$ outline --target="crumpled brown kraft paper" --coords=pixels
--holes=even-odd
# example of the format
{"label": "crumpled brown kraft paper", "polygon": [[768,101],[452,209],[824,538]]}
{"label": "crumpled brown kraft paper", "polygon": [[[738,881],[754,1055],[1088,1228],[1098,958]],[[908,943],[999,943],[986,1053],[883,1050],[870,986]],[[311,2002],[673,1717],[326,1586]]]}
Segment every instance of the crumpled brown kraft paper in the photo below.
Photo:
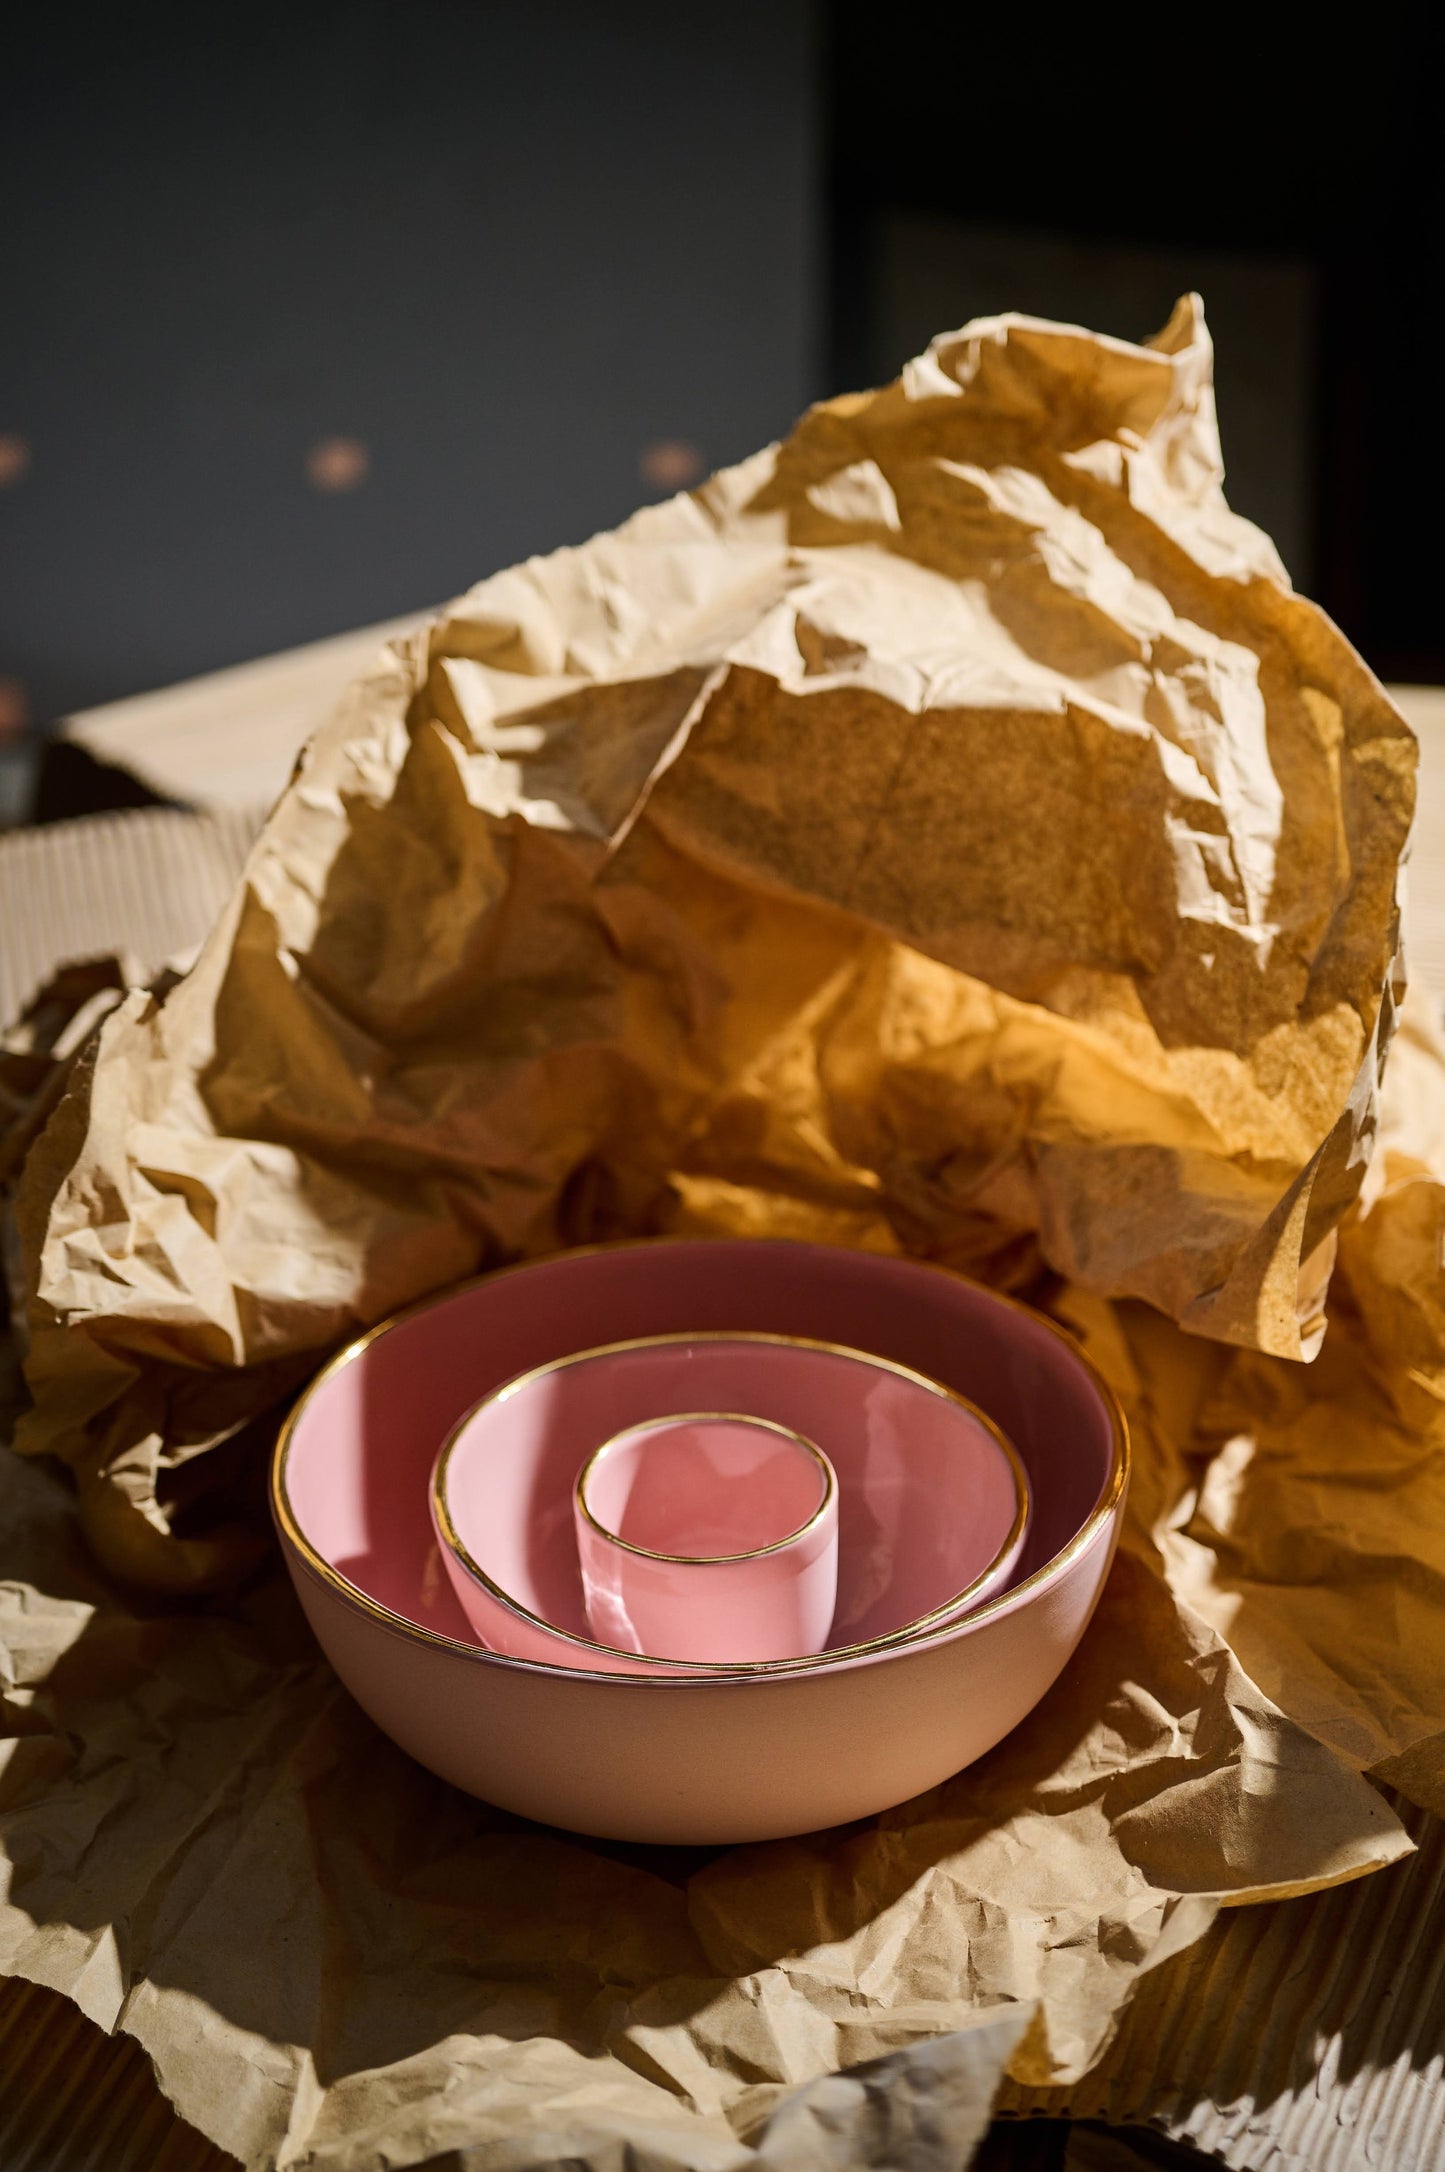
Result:
{"label": "crumpled brown kraft paper", "polygon": [[[1160,1525],[1172,1585],[1225,1636],[1254,1679],[1320,1738],[1439,1814],[1445,1814],[1445,1044],[1432,1003],[1411,996],[1390,1062],[1378,1148],[1364,1193],[1341,1227],[1330,1331],[1317,1364],[1305,1370],[1253,1354],[1227,1354],[1191,1368],[1194,1409],[1185,1432],[1193,1463]],[[1177,1383],[1183,1369],[1165,1324],[1134,1322],[1154,1354],[1145,1360],[1144,1404],[1150,1364]],[[1138,1376],[1133,1386],[1136,1418],[1142,1416]]]}
{"label": "crumpled brown kraft paper", "polygon": [[[1409,1851],[1402,1828],[1374,1789],[1260,1697],[1214,1634],[1179,1606],[1140,1552],[1123,1551],[1078,1657],[1035,1715],[991,1756],[944,1787],[854,1829],[715,1854],[606,1847],[524,1825],[436,1782],[375,1732],[316,1655],[279,1576],[224,1608],[140,1612],[107,1587],[80,1545],[72,1500],[51,1471],[0,1456],[0,1968],[65,1991],[98,2023],[136,2036],[180,2112],[251,2165],[352,2172],[458,2154],[479,2172],[565,2162],[602,2169],[628,2144],[656,2166],[810,2168],[813,2127],[874,2092],[873,2122],[935,2120],[941,2161],[965,2162],[1006,2060],[1023,2080],[1068,2080],[1096,2058],[1140,1976],[1203,1933],[1219,1905],[1348,1879]],[[831,2095],[790,2097],[845,2068]],[[961,2049],[954,2039],[983,2021],[993,2033]]]}
{"label": "crumpled brown kraft paper", "polygon": [[[354,1324],[481,1261],[595,1235],[678,1227],[826,1234],[958,1262],[1055,1304],[1124,1383],[1137,1416],[1136,1477],[1123,1548],[1079,1655],[1025,1726],[947,1786],[854,1829],[703,1858],[608,1848],[523,1826],[436,1783],[375,1734],[314,1655],[274,1566],[235,1598],[124,1600],[78,1548],[71,1500],[48,1469],[1,1458],[0,1967],[54,1985],[146,2045],[177,2108],[248,2162],[347,2171],[454,2156],[478,2172],[548,2162],[792,2166],[871,2089],[906,2122],[946,2097],[921,2047],[963,2078],[937,2128],[962,2159],[1003,2064],[1025,2082],[1068,2081],[1096,2059],[1124,2002],[1227,1903],[1308,1891],[1393,1861],[1410,1843],[1357,1767],[1418,1748],[1429,1655],[1378,1653],[1377,1734],[1348,1744],[1315,1723],[1342,1654],[1322,1654],[1301,1726],[1287,1666],[1261,1692],[1230,1649],[1229,1552],[1199,1503],[1229,1444],[1202,1421],[1235,1366],[1341,1389],[1329,1371],[1286,1362],[1318,1338],[1331,1234],[1363,1182],[1393,994],[1396,860],[1408,818],[1412,742],[1378,687],[1220,498],[1203,326],[1187,306],[1153,351],[1007,320],[944,340],[889,392],[817,412],[782,449],[592,545],[487,582],[424,639],[385,658],[305,756],[198,966],[161,998],[132,993],[103,1025],[31,1157],[21,1206],[34,1286],[29,1445],[63,1449],[103,1556],[175,1593],[247,1558],[263,1441],[242,1429]],[[1344,1321],[1374,1313],[1383,1391],[1409,1402],[1440,1360],[1421,1259],[1383,1241],[1396,1161],[1344,1222]],[[1428,1088],[1385,1122],[1396,1157],[1427,1156]],[[1368,1590],[1343,1522],[1323,1573]],[[1407,1578],[1422,1541],[1393,1533]]]}
{"label": "crumpled brown kraft paper", "polygon": [[1205,1343],[1137,1303],[1110,1304],[1075,1288],[1057,1307],[1108,1375],[1128,1411],[1135,1456],[1130,1518],[1135,1543],[1164,1570],[1175,1594],[1216,1629],[1257,1684],[1317,1738],[1436,1814],[1445,1816],[1445,1039],[1434,1001],[1413,991],[1403,1007],[1381,1101],[1377,1150],[1360,1197],[1341,1222],[1328,1337],[1311,1367]]}
{"label": "crumpled brown kraft paper", "polygon": [[891,387],[814,409],[784,443],[583,547],[498,574],[384,656],[306,750],[197,966],[160,1000],[137,992],[108,1020],[29,1164],[19,1215],[30,1258],[33,1414],[20,1444],[59,1450],[78,1472],[91,1536],[114,1566],[155,1585],[203,1585],[233,1559],[218,1535],[168,1536],[160,1476],[292,1389],[326,1349],[403,1301],[488,1263],[596,1236],[683,1227],[838,1233],[1025,1283],[1043,1263],[1104,1295],[1143,1297],[1198,1333],[1292,1357],[1318,1345],[1334,1227],[1362,1181],[1393,1002],[1397,866],[1412,810],[1414,739],[1375,680],[1315,607],[1291,594],[1267,540],[1225,506],[1205,326],[1191,297],[1149,348],[1023,319],[986,320],[940,340]]}

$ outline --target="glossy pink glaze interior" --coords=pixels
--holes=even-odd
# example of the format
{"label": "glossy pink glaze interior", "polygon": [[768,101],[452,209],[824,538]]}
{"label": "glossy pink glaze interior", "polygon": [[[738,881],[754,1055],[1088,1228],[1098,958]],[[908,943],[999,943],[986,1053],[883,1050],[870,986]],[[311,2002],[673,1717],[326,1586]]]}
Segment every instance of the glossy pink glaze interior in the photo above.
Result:
{"label": "glossy pink glaze interior", "polygon": [[776,1547],[797,1534],[822,1506],[828,1487],[827,1473],[801,1437],[752,1417],[671,1415],[629,1425],[614,1434],[578,1481],[580,1497],[595,1523],[626,1546],[706,1561]]}
{"label": "glossy pink glaze interior", "polygon": [[1013,1581],[1021,1582],[1073,1540],[1108,1486],[1112,1462],[1111,1422],[1107,1404],[1067,1348],[1047,1327],[976,1285],[917,1263],[831,1247],[744,1240],[682,1240],[563,1255],[459,1289],[396,1326],[319,1384],[292,1435],[287,1476],[292,1511],[311,1546],[368,1597],[421,1627],[468,1644],[474,1639],[442,1566],[428,1511],[428,1479],[438,1446],[468,1407],[518,1373],[579,1349],[653,1333],[733,1331],[791,1334],[850,1345],[906,1364],[977,1402],[1012,1440],[1030,1476],[1035,1511]]}
{"label": "glossy pink glaze interior", "polygon": [[[838,1571],[837,1494],[831,1471],[801,1435],[742,1417],[683,1417],[634,1425],[614,1434],[576,1482],[575,1536],[586,1620],[592,1637],[612,1648],[710,1665],[795,1658],[821,1651],[834,1616]],[[489,1625],[471,1606],[475,1582],[456,1583],[463,1606],[485,1639]],[[575,1370],[606,1370],[635,1353],[602,1353]]]}
{"label": "glossy pink glaze interior", "polygon": [[[444,1477],[449,1512],[462,1543],[487,1576],[522,1607],[564,1633],[636,1651],[751,1661],[849,1645],[892,1634],[956,1600],[997,1562],[1016,1520],[1019,1504],[1012,1466],[995,1436],[969,1409],[916,1378],[855,1354],[793,1343],[723,1340],[655,1344],[600,1353],[523,1380],[480,1409],[456,1438]],[[740,1407],[824,1445],[838,1479],[837,1603],[814,1640],[764,1651],[741,1633],[730,1651],[722,1633],[664,1644],[630,1635],[597,1636],[585,1608],[573,1535],[573,1492],[579,1466],[609,1436],[668,1409]],[[590,1667],[602,1661],[524,1631],[447,1555],[455,1585],[478,1636],[496,1649]],[[1014,1564],[1011,1556],[987,1588],[997,1589]]]}

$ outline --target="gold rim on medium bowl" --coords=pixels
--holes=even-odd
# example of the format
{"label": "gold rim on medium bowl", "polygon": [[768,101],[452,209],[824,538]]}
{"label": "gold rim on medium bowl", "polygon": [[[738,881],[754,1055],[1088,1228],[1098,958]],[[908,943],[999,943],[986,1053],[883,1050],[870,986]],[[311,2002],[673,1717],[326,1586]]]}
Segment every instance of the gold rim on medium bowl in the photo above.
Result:
{"label": "gold rim on medium bowl", "polygon": [[[430,1498],[445,1541],[463,1561],[470,1574],[509,1612],[566,1645],[625,1660],[646,1659],[647,1667],[705,1675],[729,1676],[802,1671],[829,1662],[871,1655],[917,1638],[967,1611],[969,1598],[989,1580],[1001,1559],[1018,1541],[1029,1510],[1032,1487],[1014,1445],[990,1417],[965,1397],[900,1362],[820,1340],[758,1331],[720,1330],[630,1338],[550,1360],[523,1373],[480,1398],[452,1427],[434,1467]],[[896,1375],[961,1409],[984,1428],[1006,1457],[1014,1483],[1015,1513],[1008,1534],[988,1564],[960,1593],[897,1629],[857,1643],[777,1660],[706,1663],[624,1651],[562,1629],[531,1611],[494,1581],[473,1559],[458,1536],[444,1497],[446,1467],[459,1436],[480,1412],[522,1390],[537,1379],[596,1358],[630,1351],[721,1342],[742,1342],[825,1353]],[[538,1658],[529,1664],[559,1665]]]}

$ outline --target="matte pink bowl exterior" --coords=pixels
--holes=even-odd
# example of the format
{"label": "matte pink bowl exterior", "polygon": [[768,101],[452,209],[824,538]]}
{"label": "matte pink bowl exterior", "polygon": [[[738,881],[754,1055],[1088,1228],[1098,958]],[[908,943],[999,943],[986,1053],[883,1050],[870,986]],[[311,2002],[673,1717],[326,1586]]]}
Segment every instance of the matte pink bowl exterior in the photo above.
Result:
{"label": "matte pink bowl exterior", "polygon": [[[637,1642],[599,1636],[586,1617],[573,1528],[574,1482],[584,1456],[614,1433],[669,1409],[746,1409],[826,1447],[838,1480],[836,1611],[830,1603],[819,1643],[838,1650],[897,1635],[928,1616],[972,1609],[1005,1587],[1027,1538],[1018,1521],[1028,1493],[1004,1444],[973,1410],[928,1381],[857,1352],[791,1340],[694,1337],[589,1352],[511,1382],[461,1426],[437,1476],[447,1504],[437,1524],[444,1565],[477,1638],[495,1651],[593,1671],[654,1671],[656,1663],[597,1650],[600,1643],[637,1653]],[[747,1649],[734,1640],[727,1655],[733,1661],[786,1655]],[[448,1517],[462,1550],[446,1542]]]}
{"label": "matte pink bowl exterior", "polygon": [[[781,1836],[858,1819],[939,1783],[1008,1734],[1056,1680],[1088,1622],[1112,1558],[1128,1472],[1122,1415],[1091,1369],[1049,1325],[964,1279],[911,1262],[834,1248],[777,1242],[678,1240],[572,1253],[470,1284],[398,1319],[318,1378],[279,1443],[273,1500],[292,1579],[317,1636],[342,1679],[379,1726],[421,1762],[454,1784],[524,1816],[600,1836],[665,1843],[729,1843]],[[747,1676],[586,1674],[492,1654],[474,1645],[438,1558],[427,1508],[427,1476],[439,1442],[472,1403],[517,1372],[577,1348],[654,1332],[712,1330],[792,1333],[872,1349],[944,1382],[979,1403],[1013,1440],[1032,1478],[1034,1515],[1015,1587],[938,1635],[872,1655]]]}

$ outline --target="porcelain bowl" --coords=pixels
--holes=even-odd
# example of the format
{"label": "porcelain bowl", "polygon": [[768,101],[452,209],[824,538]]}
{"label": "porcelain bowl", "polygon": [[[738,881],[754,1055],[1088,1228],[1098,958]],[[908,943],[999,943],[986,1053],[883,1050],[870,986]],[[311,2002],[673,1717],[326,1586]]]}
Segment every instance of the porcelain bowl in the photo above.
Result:
{"label": "porcelain bowl", "polygon": [[[1028,1480],[1013,1446],[971,1403],[911,1370],[871,1354],[797,1337],[666,1334],[572,1354],[509,1381],[468,1415],[444,1445],[434,1473],[432,1511],[444,1565],[476,1635],[493,1650],[594,1670],[639,1672],[681,1663],[642,1658],[588,1629],[574,1527],[574,1489],[580,1465],[610,1436],[673,1411],[743,1410],[818,1445],[836,1473],[838,1490],[837,1602],[824,1641],[833,1652],[861,1651],[938,1626],[1003,1588],[1023,1551],[1028,1511]],[[758,1570],[784,1565],[772,1552]]]}
{"label": "porcelain bowl", "polygon": [[[598,1836],[664,1843],[728,1843],[773,1838],[858,1819],[936,1785],[986,1752],[1028,1714],[1065,1667],[1092,1613],[1112,1558],[1128,1477],[1127,1429],[1113,1393],[1069,1337],[1048,1320],[955,1274],[899,1258],[787,1241],[679,1239],[574,1251],[492,1274],[414,1306],[339,1353],[301,1396],[279,1438],[272,1468],[272,1506],[294,1585],[318,1639],[350,1692],[385,1732],[443,1779],[518,1814]],[[895,1360],[975,1401],[1017,1447],[1033,1489],[1031,1526],[1011,1588],[943,1631],[873,1653],[745,1674],[596,1673],[493,1653],[475,1644],[440,1560],[428,1510],[428,1476],[441,1443],[469,1407],[512,1376],[580,1348],[666,1333],[768,1332],[842,1343]]]}
{"label": "porcelain bowl", "polygon": [[[589,1637],[622,1655],[660,1655],[710,1666],[817,1654],[828,1640],[837,1605],[838,1517],[836,1473],[817,1445],[789,1428],[739,1412],[675,1412],[630,1424],[605,1439],[579,1471],[572,1488],[573,1534]],[[470,1579],[453,1584],[475,1628]],[[570,1664],[570,1652],[554,1650],[548,1656]]]}

